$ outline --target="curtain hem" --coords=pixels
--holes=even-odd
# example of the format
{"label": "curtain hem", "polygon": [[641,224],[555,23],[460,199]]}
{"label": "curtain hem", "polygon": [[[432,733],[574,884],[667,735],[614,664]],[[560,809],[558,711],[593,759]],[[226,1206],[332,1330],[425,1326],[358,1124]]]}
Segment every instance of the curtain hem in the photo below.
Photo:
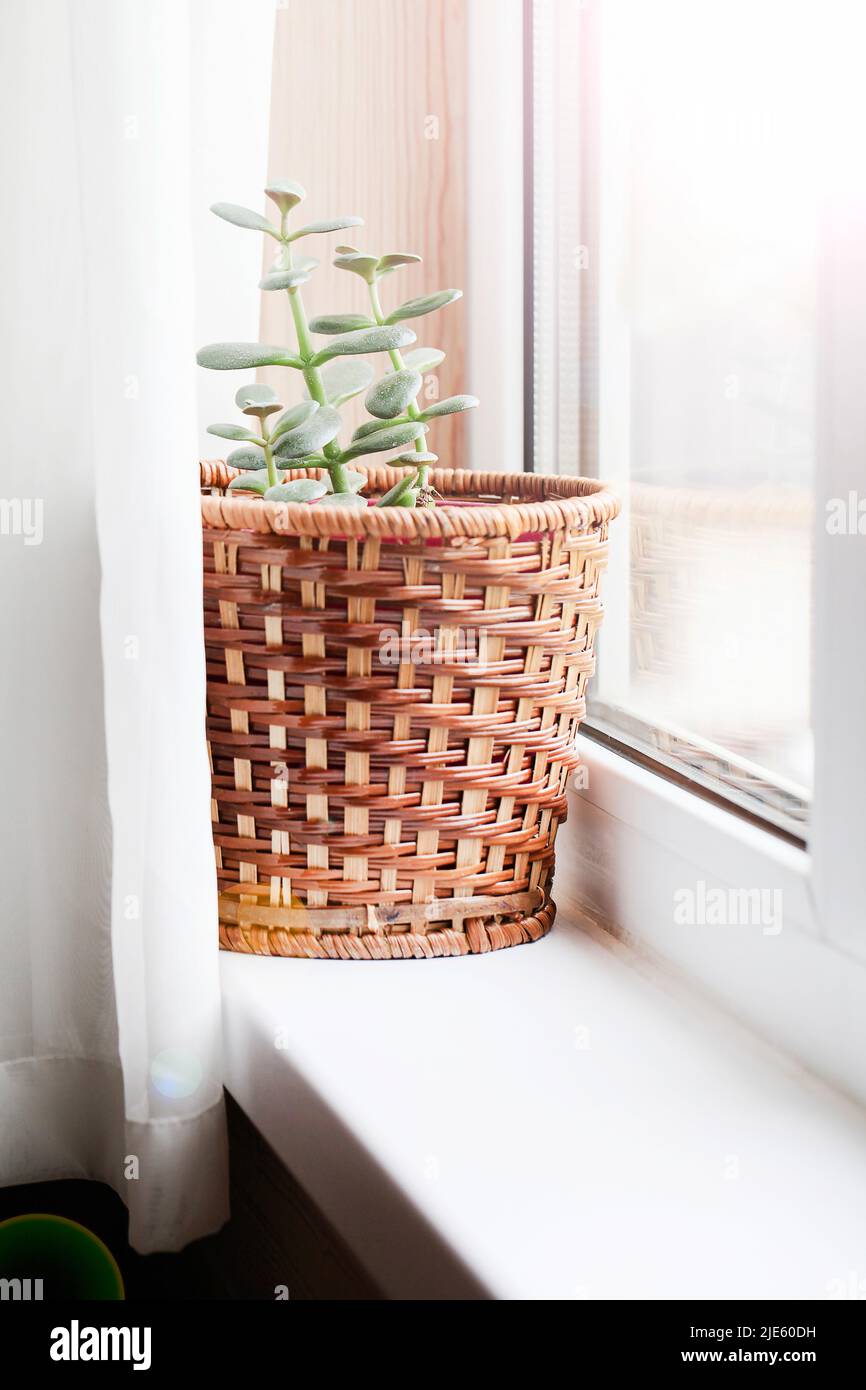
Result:
{"label": "curtain hem", "polygon": [[194,1115],[165,1121],[126,1121],[121,1065],[100,1059],[54,1056],[47,1058],[22,1058],[0,1063],[0,1113],[10,1118],[0,1135],[0,1181],[9,1186],[68,1178],[102,1181],[113,1189],[129,1209],[129,1244],[141,1254],[178,1251],[190,1242],[216,1232],[230,1217],[224,1177],[229,1157],[223,1095]]}

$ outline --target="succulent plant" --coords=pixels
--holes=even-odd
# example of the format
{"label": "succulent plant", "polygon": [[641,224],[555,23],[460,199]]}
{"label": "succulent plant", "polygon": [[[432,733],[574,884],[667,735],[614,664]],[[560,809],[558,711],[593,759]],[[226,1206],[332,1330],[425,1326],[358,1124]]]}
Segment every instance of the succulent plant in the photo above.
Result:
{"label": "succulent plant", "polygon": [[[473,395],[454,396],[422,408],[416,403],[424,374],[445,359],[441,350],[422,347],[403,353],[417,338],[406,322],[431,314],[462,296],[461,290],[449,289],[403,302],[386,314],[380,300],[379,281],[402,268],[422,262],[415,253],[394,252],[376,257],[349,245],[337,245],[334,265],[358,276],[367,284],[370,313],[327,314],[308,320],[301,291],[319,262],[294,255],[294,243],[310,235],[323,234],[363,225],[359,217],[335,217],[290,229],[289,216],[305,197],[303,187],[290,181],[276,181],[264,190],[279,212],[279,225],[258,213],[233,204],[217,203],[210,210],[236,226],[261,232],[277,241],[279,249],[272,268],[259,283],[263,291],[288,293],[297,342],[296,349],[257,343],[224,342],[207,345],[196,354],[199,365],[216,370],[238,370],[273,365],[286,367],[302,376],[306,398],[287,407],[270,387],[255,382],[236,391],[235,402],[249,424],[211,424],[209,433],[239,443],[226,462],[242,470],[229,489],[259,494],[267,500],[361,507],[368,503],[360,494],[365,476],[346,466],[365,455],[402,450],[393,461],[414,466],[376,505],[409,507],[435,505],[428,479],[430,466],[438,460],[425,441],[430,421],[478,405]],[[342,425],[339,407],[364,391],[369,420],[358,427],[345,447],[338,441]],[[284,479],[284,469],[327,468],[327,479]],[[385,353],[391,366],[378,378],[367,356]],[[318,347],[313,334],[325,340]]]}

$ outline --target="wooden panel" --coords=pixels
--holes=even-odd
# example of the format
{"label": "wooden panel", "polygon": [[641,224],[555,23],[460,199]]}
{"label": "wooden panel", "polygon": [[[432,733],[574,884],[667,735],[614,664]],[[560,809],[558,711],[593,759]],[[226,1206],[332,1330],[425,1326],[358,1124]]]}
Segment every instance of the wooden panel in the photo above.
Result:
{"label": "wooden panel", "polygon": [[[385,311],[405,299],[450,286],[465,288],[465,141],[466,39],[465,0],[289,0],[278,8],[273,75],[270,176],[297,179],[307,190],[304,221],[337,214],[362,215],[366,226],[347,232],[309,238],[303,249],[322,262],[304,291],[309,314],[367,310],[366,286],[358,278],[331,266],[334,245],[346,240],[370,252],[412,251],[424,256],[424,265],[401,269],[381,282]],[[421,344],[441,347],[448,355],[436,374],[441,398],[472,388],[464,379],[465,306],[460,301],[412,325]],[[444,466],[465,466],[466,419],[458,416],[431,425],[430,443]],[[267,342],[294,342],[287,295],[264,294],[261,339]],[[344,412],[351,426],[367,416],[355,401]],[[285,390],[284,373],[270,368],[261,375]]]}
{"label": "wooden panel", "polygon": [[382,1299],[380,1291],[315,1204],[287,1170],[231,1097],[226,1095],[231,1181],[231,1220],[208,1246],[217,1273],[227,1282],[229,1298],[274,1300],[276,1288],[286,1287],[291,1301],[369,1301]]}

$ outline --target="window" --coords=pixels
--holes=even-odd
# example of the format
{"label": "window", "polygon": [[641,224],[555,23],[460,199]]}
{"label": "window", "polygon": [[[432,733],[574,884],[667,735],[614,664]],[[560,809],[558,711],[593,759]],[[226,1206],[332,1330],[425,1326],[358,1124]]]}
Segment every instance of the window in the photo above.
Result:
{"label": "window", "polygon": [[[623,491],[624,513],[612,529],[606,615],[582,752],[587,776],[571,802],[570,853],[558,855],[558,900],[675,966],[771,1041],[861,1100],[866,988],[866,738],[862,715],[866,676],[866,468],[866,196],[862,152],[866,99],[861,72],[866,12],[848,0],[829,0],[819,9],[797,0],[734,0],[722,8],[695,0],[525,0],[527,116],[528,341],[533,349],[527,403],[534,468],[601,475]],[[732,919],[683,926],[674,915],[678,895],[706,890],[742,896],[760,890],[780,904],[779,931]]]}
{"label": "window", "polygon": [[555,1],[532,6],[535,287],[534,462],[537,469],[599,474],[622,489],[626,506],[613,538],[608,609],[589,719],[593,730],[799,839],[805,839],[813,772],[811,717],[812,578],[815,483],[816,305],[821,86],[815,80],[817,9],[785,0],[735,0],[722,8],[681,0]]}

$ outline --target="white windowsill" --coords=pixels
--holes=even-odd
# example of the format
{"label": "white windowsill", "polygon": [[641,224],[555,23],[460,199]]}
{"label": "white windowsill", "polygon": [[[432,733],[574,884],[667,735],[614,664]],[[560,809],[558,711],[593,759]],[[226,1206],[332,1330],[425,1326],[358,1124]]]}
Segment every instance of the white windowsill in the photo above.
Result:
{"label": "white windowsill", "polygon": [[865,1275],[866,1215],[862,1201],[866,1122],[860,1110],[605,935],[560,921],[542,942],[474,958],[397,962],[329,962],[221,956],[227,1087],[391,1298],[825,1298]]}
{"label": "white windowsill", "polygon": [[[830,911],[818,912],[813,876],[813,857],[582,736],[578,742],[589,786],[569,792],[569,817],[557,840],[557,868],[554,894],[560,906],[574,913],[587,909],[616,935],[652,958],[664,969],[679,972],[762,1037],[866,1107],[866,962],[849,941],[838,939],[838,918]],[[764,930],[760,923],[678,925],[673,914],[676,895],[684,889],[695,891],[702,882],[707,889],[764,890],[778,903],[779,929]]]}

